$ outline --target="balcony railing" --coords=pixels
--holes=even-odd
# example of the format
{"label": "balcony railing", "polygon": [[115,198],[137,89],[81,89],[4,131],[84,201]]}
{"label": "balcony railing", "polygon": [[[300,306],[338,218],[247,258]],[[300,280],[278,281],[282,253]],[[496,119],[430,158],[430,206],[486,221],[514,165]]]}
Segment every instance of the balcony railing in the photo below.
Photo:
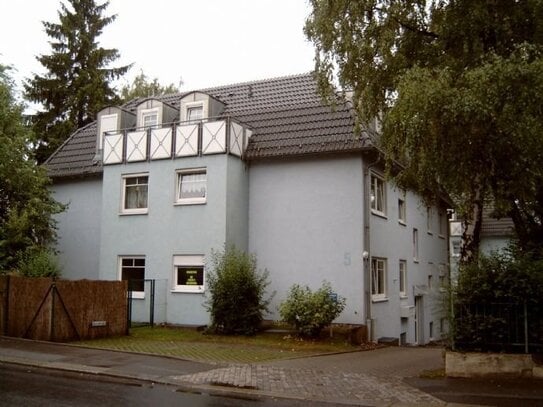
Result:
{"label": "balcony railing", "polygon": [[156,127],[124,129],[114,133],[110,132],[103,135],[103,153],[102,160],[104,165],[183,157],[227,153],[240,157],[244,155],[248,141],[253,131],[230,118],[221,118],[196,121],[171,123]]}

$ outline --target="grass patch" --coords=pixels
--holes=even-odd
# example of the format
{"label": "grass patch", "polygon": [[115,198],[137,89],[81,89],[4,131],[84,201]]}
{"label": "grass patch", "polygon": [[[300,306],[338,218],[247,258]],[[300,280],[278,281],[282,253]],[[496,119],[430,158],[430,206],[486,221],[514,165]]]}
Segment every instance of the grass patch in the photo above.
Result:
{"label": "grass patch", "polygon": [[194,329],[171,327],[139,327],[130,329],[130,335],[122,337],[108,338],[76,342],[75,344],[105,349],[111,349],[180,357],[186,359],[209,362],[242,363],[255,363],[301,356],[308,356],[321,353],[352,351],[360,348],[348,343],[348,337],[341,332],[335,332],[332,338],[324,336],[317,340],[307,340],[283,333],[275,332],[263,332],[253,336],[228,336],[205,334]]}

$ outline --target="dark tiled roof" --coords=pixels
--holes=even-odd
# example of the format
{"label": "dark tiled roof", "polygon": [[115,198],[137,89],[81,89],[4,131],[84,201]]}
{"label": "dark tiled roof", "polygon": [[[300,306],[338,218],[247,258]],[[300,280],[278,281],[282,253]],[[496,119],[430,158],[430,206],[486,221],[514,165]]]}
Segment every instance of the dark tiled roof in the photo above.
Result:
{"label": "dark tiled roof", "polygon": [[[361,137],[354,137],[354,122],[350,104],[338,103],[335,109],[325,105],[318,94],[316,84],[311,73],[244,83],[198,90],[209,94],[227,104],[223,115],[233,117],[254,130],[244,159],[251,160],[295,155],[353,151],[369,147],[367,142]],[[96,132],[96,124],[94,123],[73,134],[49,159],[46,163],[50,175],[54,177],[91,175],[101,172],[101,165],[93,161],[95,154]],[[158,98],[178,109],[181,99],[187,92],[178,94],[166,95]],[[123,106],[128,110],[133,110],[142,99],[136,99]]]}
{"label": "dark tiled roof", "polygon": [[494,236],[509,237],[513,235],[514,231],[514,224],[511,218],[504,217],[502,218],[498,218],[494,217],[494,207],[493,203],[489,202],[485,202],[483,209],[483,214],[481,230],[481,236],[488,236],[486,237]]}

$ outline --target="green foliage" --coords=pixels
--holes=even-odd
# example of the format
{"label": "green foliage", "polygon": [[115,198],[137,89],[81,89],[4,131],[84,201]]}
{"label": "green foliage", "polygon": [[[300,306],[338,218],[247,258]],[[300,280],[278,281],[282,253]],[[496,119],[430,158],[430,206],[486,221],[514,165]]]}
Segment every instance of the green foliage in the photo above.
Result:
{"label": "green foliage", "polygon": [[462,266],[458,284],[453,294],[453,303],[452,336],[457,349],[484,351],[505,351],[509,352],[524,351],[524,347],[515,345],[524,343],[525,316],[531,343],[542,343],[543,337],[540,327],[540,316],[543,311],[543,260],[535,260],[531,255],[512,249],[504,253],[494,253],[489,256],[480,256],[479,261]]}
{"label": "green foliage", "polygon": [[36,74],[25,83],[26,99],[43,105],[44,110],[37,113],[34,119],[34,129],[39,138],[38,142],[37,159],[41,163],[65,141],[72,132],[94,120],[97,112],[105,106],[116,103],[117,99],[115,89],[111,87],[110,82],[125,74],[130,66],[108,68],[109,64],[119,58],[118,50],[99,47],[97,39],[104,28],[115,20],[115,15],[106,17],[102,15],[109,3],[97,4],[95,0],[68,0],[70,8],[62,2],[58,13],[59,23],[43,22],[46,34],[50,37],[52,54],[37,56],[38,60],[47,71],[44,75]]}
{"label": "green foliage", "polygon": [[[157,77],[151,80],[145,75],[143,71],[140,71],[140,75],[136,76],[132,84],[123,86],[120,92],[120,98],[123,104],[133,99],[140,97],[145,97],[158,96],[173,93],[178,93],[180,88],[172,84],[163,87],[159,82]],[[180,86],[183,84],[180,81]]]}
{"label": "green foliage", "polygon": [[207,308],[211,315],[211,324],[210,331],[222,334],[236,334],[251,335],[257,333],[263,319],[263,313],[267,311],[271,298],[265,299],[266,288],[269,284],[267,271],[258,272],[256,257],[243,252],[235,248],[236,247],[227,248],[222,252],[214,252],[212,256],[213,271],[207,273],[206,283],[210,296],[207,303]]}
{"label": "green foliage", "polygon": [[[400,187],[413,189],[430,201],[438,199],[445,190],[456,203],[459,214],[466,222],[462,260],[476,259],[483,201],[488,199],[494,202],[497,216],[512,216],[522,244],[527,248],[543,244],[543,167],[537,164],[543,155],[542,131],[543,81],[543,1],[493,2],[482,0],[440,1],[408,0],[372,0],[348,1],[311,0],[313,10],[306,23],[305,30],[308,37],[315,44],[317,77],[322,93],[330,98],[333,94],[330,84],[336,81],[345,89],[351,89],[360,127],[375,117],[382,117],[382,136],[375,135],[370,128],[365,129],[385,154],[390,174]],[[394,166],[400,161],[404,167]]]}
{"label": "green foliage", "polygon": [[324,282],[322,286],[316,291],[312,292],[308,285],[303,287],[297,284],[293,285],[290,289],[287,299],[280,306],[280,314],[283,321],[295,327],[299,334],[303,336],[314,337],[318,337],[322,329],[331,324],[333,320],[339,316],[345,307],[345,298],[339,297],[335,298],[330,283]]}
{"label": "green foliage", "polygon": [[37,166],[33,158],[33,152],[30,148],[32,141],[32,135],[28,128],[23,125],[22,112],[22,106],[15,101],[13,94],[13,85],[7,73],[7,69],[0,64],[0,270],[6,271],[16,267],[18,256],[29,248],[45,248],[55,240],[55,223],[52,215],[63,211],[63,206],[53,200],[48,189],[49,181],[44,169]]}
{"label": "green foliage", "polygon": [[20,257],[17,268],[18,272],[22,275],[28,277],[60,277],[60,269],[53,254],[51,251],[43,248],[29,248]]}

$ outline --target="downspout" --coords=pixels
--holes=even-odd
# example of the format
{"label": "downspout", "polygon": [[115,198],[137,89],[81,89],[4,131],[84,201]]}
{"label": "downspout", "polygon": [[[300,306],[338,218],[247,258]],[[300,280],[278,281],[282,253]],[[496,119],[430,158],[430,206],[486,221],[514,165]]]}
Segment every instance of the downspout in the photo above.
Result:
{"label": "downspout", "polygon": [[368,334],[368,340],[373,341],[373,329],[371,307],[371,255],[370,228],[371,186],[370,170],[380,161],[379,157],[374,161],[368,164],[365,163],[364,157],[362,157],[363,183],[364,199],[363,197],[364,207],[364,225],[363,248],[364,283],[364,301],[365,317]]}

